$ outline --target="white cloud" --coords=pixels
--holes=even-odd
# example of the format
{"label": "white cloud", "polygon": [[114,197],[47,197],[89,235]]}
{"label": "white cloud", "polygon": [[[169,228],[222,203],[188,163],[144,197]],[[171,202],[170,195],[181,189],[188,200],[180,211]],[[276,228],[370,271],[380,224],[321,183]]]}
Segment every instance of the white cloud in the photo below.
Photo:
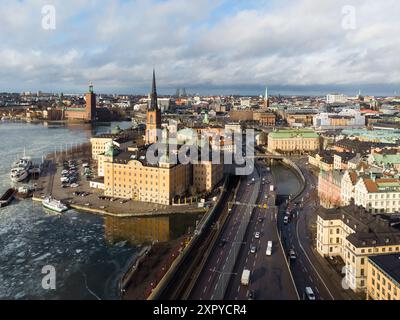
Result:
{"label": "white cloud", "polygon": [[[146,0],[128,1],[104,1],[100,0],[84,1],[44,1],[40,0],[22,1],[3,0],[5,9],[0,12],[2,24],[0,35],[0,86],[9,89],[27,89],[34,84],[38,87],[32,89],[66,90],[85,89],[88,80],[93,80],[99,90],[110,91],[129,88],[133,91],[149,86],[152,65],[156,65],[160,86],[212,86],[269,85],[319,85],[400,84],[400,37],[400,22],[396,14],[400,11],[400,2],[393,0],[374,1],[370,0],[330,0],[318,1],[304,0],[270,1],[268,6],[264,1],[252,1],[249,9],[238,9],[229,14],[223,10],[229,2],[205,0],[188,1],[182,0],[150,1]],[[57,16],[57,28],[53,32],[41,29],[41,7],[45,4],[55,4]],[[342,28],[342,8],[346,5],[353,5],[356,11],[356,30],[346,30]]]}

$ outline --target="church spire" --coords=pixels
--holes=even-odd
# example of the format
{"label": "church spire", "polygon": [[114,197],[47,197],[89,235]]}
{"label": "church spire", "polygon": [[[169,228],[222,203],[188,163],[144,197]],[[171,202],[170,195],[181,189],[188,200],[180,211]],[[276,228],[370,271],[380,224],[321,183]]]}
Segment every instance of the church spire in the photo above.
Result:
{"label": "church spire", "polygon": [[155,70],[153,67],[153,80],[152,84],[151,99],[149,109],[152,110],[157,110],[158,108],[158,102],[156,86]]}

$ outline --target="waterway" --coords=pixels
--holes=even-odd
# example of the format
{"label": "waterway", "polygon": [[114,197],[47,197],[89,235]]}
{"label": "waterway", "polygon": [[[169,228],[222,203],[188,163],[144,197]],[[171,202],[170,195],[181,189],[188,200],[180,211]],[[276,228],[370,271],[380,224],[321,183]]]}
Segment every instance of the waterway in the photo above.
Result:
{"label": "waterway", "polygon": [[280,163],[275,163],[271,167],[272,174],[274,178],[276,184],[277,196],[284,196],[295,195],[300,192],[302,187],[301,182],[297,175],[294,172],[294,171]]}
{"label": "waterway", "polygon": [[[159,218],[134,218],[120,219],[103,217],[71,210],[59,216],[44,210],[41,205],[28,200],[14,202],[8,207],[0,209],[0,299],[118,299],[118,279],[139,250],[140,246],[151,241],[167,241],[175,239],[194,227],[199,215],[176,216]],[[35,158],[57,150],[65,149],[68,145],[87,142],[92,135],[108,132],[118,124],[122,129],[130,127],[130,122],[114,123],[94,126],[88,125],[52,125],[9,122],[0,122],[0,192],[4,192],[10,185],[9,174],[11,163],[24,153]],[[56,290],[49,290],[42,288],[42,268],[48,265],[53,266],[56,272]]]}

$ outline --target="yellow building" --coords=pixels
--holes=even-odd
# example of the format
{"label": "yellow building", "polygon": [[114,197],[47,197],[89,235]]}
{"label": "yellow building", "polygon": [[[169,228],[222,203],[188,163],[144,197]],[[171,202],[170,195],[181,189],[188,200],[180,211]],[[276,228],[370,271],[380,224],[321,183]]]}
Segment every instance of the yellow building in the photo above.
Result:
{"label": "yellow building", "polygon": [[380,300],[400,300],[400,254],[392,254],[390,255],[383,255],[370,257],[368,260],[367,271],[367,299]]}
{"label": "yellow building", "polygon": [[108,159],[104,159],[104,175],[105,195],[114,197],[168,205],[172,204],[175,196],[184,196],[190,185],[192,169],[191,171],[191,165],[175,164],[170,163],[168,157],[165,157],[156,164],[150,164],[146,158],[146,150],[142,150],[135,151],[129,151],[115,154],[107,153]]}
{"label": "yellow building", "polygon": [[212,191],[216,184],[217,184],[222,180],[223,176],[223,164],[213,164],[212,161],[204,161],[193,165],[193,184],[197,192],[202,192],[206,191],[207,192]]}
{"label": "yellow building", "polygon": [[126,150],[130,147],[134,145],[143,145],[143,131],[136,129],[131,129],[123,131],[118,128],[113,129],[111,134],[102,134],[91,138],[90,140],[92,151],[92,159],[97,160],[99,155],[103,154],[107,151],[109,143],[113,143],[121,150]]}
{"label": "yellow building", "polygon": [[268,136],[268,151],[272,152],[276,151],[281,152],[306,152],[315,151],[319,150],[320,143],[318,134],[311,130],[276,130],[278,131],[271,132]]}
{"label": "yellow building", "polygon": [[365,291],[367,286],[367,266],[369,257],[374,256],[400,252],[400,231],[390,225],[390,219],[373,215],[361,207],[351,205],[346,207],[334,209],[320,209],[317,218],[317,250],[320,255],[325,257],[334,256],[340,256],[345,263],[346,279],[351,290],[361,292]]}

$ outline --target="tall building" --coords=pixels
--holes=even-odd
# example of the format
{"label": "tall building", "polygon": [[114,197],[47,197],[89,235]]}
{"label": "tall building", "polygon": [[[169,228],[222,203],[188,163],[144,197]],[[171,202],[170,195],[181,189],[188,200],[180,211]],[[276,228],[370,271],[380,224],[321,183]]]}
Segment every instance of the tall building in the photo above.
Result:
{"label": "tall building", "polygon": [[69,120],[76,121],[80,121],[91,122],[96,120],[97,116],[96,111],[96,95],[93,89],[93,84],[89,84],[89,92],[85,94],[86,102],[85,107],[77,106],[70,107],[65,109],[65,118]]}
{"label": "tall building", "polygon": [[152,144],[157,142],[157,130],[161,130],[161,112],[158,106],[158,102],[156,86],[155,71],[153,68],[153,76],[152,89],[150,97],[150,101],[147,112],[146,121],[146,131],[145,144],[147,145]]}

